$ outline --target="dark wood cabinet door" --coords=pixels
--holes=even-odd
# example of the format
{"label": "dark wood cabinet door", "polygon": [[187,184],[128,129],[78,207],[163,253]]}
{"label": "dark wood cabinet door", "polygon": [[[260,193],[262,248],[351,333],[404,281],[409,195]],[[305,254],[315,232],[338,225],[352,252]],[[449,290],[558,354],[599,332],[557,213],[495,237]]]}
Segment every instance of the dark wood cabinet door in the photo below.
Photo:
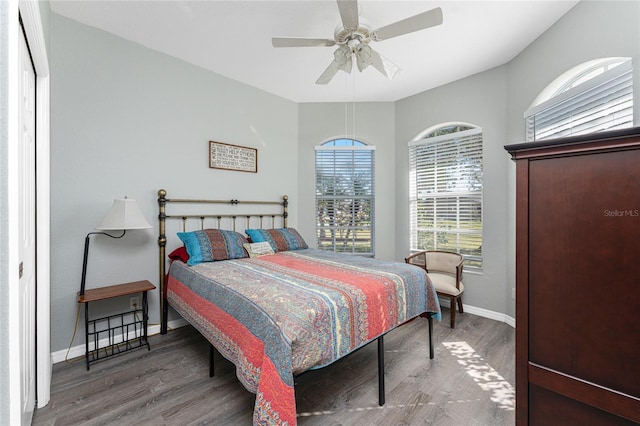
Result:
{"label": "dark wood cabinet door", "polygon": [[[529,187],[529,302],[530,318],[529,331],[530,361],[575,377],[632,395],[640,395],[640,361],[638,349],[640,338],[640,150],[580,155],[531,161]],[[635,381],[629,374],[636,371]]]}
{"label": "dark wood cabinet door", "polygon": [[518,425],[615,425],[640,424],[640,128],[536,143],[505,146],[516,162],[516,288],[516,394],[517,398],[516,417]]}

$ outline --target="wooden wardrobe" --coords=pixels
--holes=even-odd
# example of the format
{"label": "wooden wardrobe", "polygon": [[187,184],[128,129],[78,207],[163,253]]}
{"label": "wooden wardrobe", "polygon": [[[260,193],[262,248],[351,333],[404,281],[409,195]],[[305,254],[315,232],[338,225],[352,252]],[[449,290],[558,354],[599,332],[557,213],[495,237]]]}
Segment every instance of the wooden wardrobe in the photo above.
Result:
{"label": "wooden wardrobe", "polygon": [[516,165],[516,425],[628,425],[640,423],[640,128],[505,146]]}

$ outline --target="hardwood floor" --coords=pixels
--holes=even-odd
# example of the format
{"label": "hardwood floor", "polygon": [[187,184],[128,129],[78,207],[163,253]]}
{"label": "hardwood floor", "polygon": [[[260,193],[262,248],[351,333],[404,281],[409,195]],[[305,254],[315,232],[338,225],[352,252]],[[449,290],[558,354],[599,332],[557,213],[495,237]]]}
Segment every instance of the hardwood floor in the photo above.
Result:
{"label": "hardwood floor", "polygon": [[[386,405],[378,407],[377,368],[377,347],[375,342],[325,368],[305,373],[296,379],[298,423],[302,425],[513,425],[515,421],[514,329],[506,324],[466,313],[458,316],[455,331],[448,327],[448,310],[443,308],[443,322],[434,322],[435,359],[429,361],[427,320],[420,318],[393,331],[385,337]],[[87,373],[83,358],[54,365],[50,403],[34,413],[33,425],[190,425],[195,424],[230,425],[251,425],[255,396],[244,389],[235,376],[233,365],[218,355],[216,359],[216,377],[208,378],[208,344],[192,327],[184,327],[162,335],[150,337],[151,351],[142,349],[94,364]]]}

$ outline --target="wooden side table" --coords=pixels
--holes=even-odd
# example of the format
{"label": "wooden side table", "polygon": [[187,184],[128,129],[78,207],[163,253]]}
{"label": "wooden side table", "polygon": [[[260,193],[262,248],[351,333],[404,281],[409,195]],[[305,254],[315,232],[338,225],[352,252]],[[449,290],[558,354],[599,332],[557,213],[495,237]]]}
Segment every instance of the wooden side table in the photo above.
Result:
{"label": "wooden side table", "polygon": [[[148,319],[148,312],[147,291],[157,288],[147,280],[139,281],[121,284],[86,290],[83,294],[78,293],[77,301],[85,305],[85,334],[86,362],[87,370],[91,369],[90,364],[102,359],[145,346],[150,350],[147,333]],[[95,319],[89,319],[89,303],[93,302],[142,292],[142,302],[140,307],[126,312]]]}

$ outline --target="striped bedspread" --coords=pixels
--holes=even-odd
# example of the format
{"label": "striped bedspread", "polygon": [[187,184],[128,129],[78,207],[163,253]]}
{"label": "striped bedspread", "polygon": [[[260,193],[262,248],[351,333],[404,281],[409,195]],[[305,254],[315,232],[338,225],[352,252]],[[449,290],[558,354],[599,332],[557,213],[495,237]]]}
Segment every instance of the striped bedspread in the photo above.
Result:
{"label": "striped bedspread", "polygon": [[168,303],[217,347],[220,353],[235,364],[238,378],[248,390],[256,394],[254,425],[296,425],[296,414],[293,375],[298,373],[327,365],[401,324],[425,312],[433,313],[439,320],[440,312],[435,290],[421,269],[407,264],[339,254],[312,249],[306,249],[253,258],[204,263],[192,267],[174,260],[168,275],[167,292]]}

